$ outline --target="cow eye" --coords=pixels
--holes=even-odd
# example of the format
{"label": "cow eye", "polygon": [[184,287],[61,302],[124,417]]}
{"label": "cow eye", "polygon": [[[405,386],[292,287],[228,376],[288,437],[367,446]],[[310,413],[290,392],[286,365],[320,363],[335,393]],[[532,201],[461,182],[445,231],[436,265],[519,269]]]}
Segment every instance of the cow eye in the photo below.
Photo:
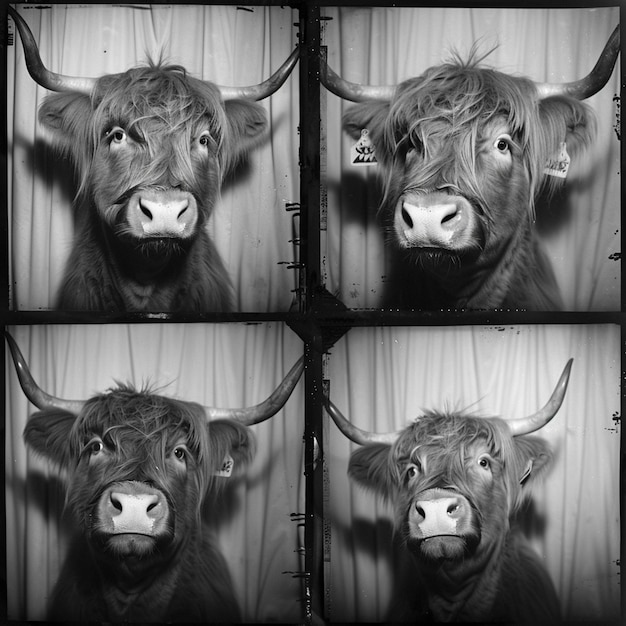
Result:
{"label": "cow eye", "polygon": [[100,453],[104,450],[104,445],[103,441],[99,438],[94,438],[88,442],[85,446],[84,451],[93,456],[94,456]]}
{"label": "cow eye", "polygon": [[485,457],[480,457],[478,461],[479,466],[483,469],[488,470],[492,469],[491,468],[491,462],[489,458]]}
{"label": "cow eye", "polygon": [[198,140],[198,144],[201,146],[205,148],[209,148],[212,144],[212,140],[211,136],[208,132],[204,132],[199,136]]}
{"label": "cow eye", "polygon": [[187,463],[188,454],[187,449],[183,446],[178,445],[180,446],[175,447],[172,453],[175,458],[179,461],[183,463]]}
{"label": "cow eye", "polygon": [[113,127],[106,131],[105,136],[110,140],[111,144],[119,145],[124,143],[127,137],[126,133],[122,128],[118,127]]}
{"label": "cow eye", "polygon": [[418,462],[418,464],[410,464],[407,468],[405,474],[406,481],[410,481],[418,475],[420,471],[420,467]]}
{"label": "cow eye", "polygon": [[502,154],[508,154],[510,151],[511,143],[511,139],[508,135],[498,136],[493,146]]}

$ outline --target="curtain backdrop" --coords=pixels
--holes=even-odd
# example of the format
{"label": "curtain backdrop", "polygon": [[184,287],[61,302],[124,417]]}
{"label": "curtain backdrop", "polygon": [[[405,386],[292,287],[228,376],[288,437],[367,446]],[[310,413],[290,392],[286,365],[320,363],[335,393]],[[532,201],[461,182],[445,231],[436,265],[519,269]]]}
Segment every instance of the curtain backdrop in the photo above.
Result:
{"label": "curtain backdrop", "polygon": [[[69,4],[40,7],[18,6],[18,10],[25,19],[39,44],[42,59],[49,69],[65,74],[97,77],[103,74],[121,72],[162,55],[167,61],[185,66],[190,75],[224,85],[251,85],[267,79],[293,51],[297,40],[298,12],[289,8],[217,6],[90,6]],[[299,201],[298,137],[298,68],[272,97],[261,102],[267,112],[271,131],[266,141],[250,155],[249,166],[242,169],[234,182],[228,181],[209,226],[235,287],[236,311],[286,311],[291,306],[296,273],[280,263],[294,260],[292,214],[285,212],[285,203]],[[16,32],[14,45],[8,47],[8,202],[10,221],[12,306],[21,310],[52,308],[73,237],[72,199],[76,191],[70,164],[57,160],[36,117],[38,108],[48,92],[35,84],[25,69],[22,47]]]}
{"label": "curtain backdrop", "polygon": [[[537,81],[563,82],[577,79],[589,73],[615,26],[619,23],[619,7],[584,9],[338,8],[323,9],[323,44],[327,46],[329,65],[348,81],[373,85],[396,84],[448,59],[455,50],[465,57],[476,40],[485,52],[498,45],[483,63],[506,73],[527,76]],[[614,128],[618,122],[619,103],[613,100],[620,92],[619,62],[607,85],[596,95],[586,101],[595,112],[599,129],[594,145],[572,162],[564,193],[548,206],[538,206],[537,227],[556,274],[567,310],[616,310],[620,308],[620,215],[619,142]],[[375,214],[381,197],[375,167],[352,167],[349,163],[349,148],[354,142],[341,130],[341,115],[351,104],[323,90],[327,104],[325,153],[328,202],[328,225],[324,269],[327,288],[351,308],[382,307],[390,281],[390,262]]]}
{"label": "curtain backdrop", "polygon": [[[268,397],[302,353],[302,342],[281,323],[262,324],[190,325],[95,325],[14,327],[10,330],[21,348],[38,383],[50,393],[67,398],[85,398],[114,386],[115,381],[130,382],[137,387],[148,381],[164,395],[220,407],[252,406]],[[219,520],[216,529],[219,544],[228,562],[245,621],[281,621],[295,623],[302,620],[302,581],[291,574],[303,570],[303,532],[290,515],[304,511],[303,448],[303,382],[299,382],[284,408],[270,420],[251,428],[257,440],[257,456],[244,474],[235,483],[230,497],[221,500],[222,509],[212,512]],[[69,541],[67,523],[60,522],[64,495],[53,478],[57,475],[47,463],[26,450],[21,436],[28,415],[35,411],[22,392],[7,353],[6,436],[7,571],[9,619],[32,620],[44,619],[46,598],[57,577]]]}
{"label": "curtain backdrop", "polygon": [[[352,329],[332,350],[327,369],[331,399],[354,424],[369,431],[389,432],[406,426],[425,409],[462,408],[481,414],[515,418],[530,414],[546,403],[569,357],[575,358],[568,390],[558,415],[540,432],[556,452],[555,464],[533,499],[532,518],[524,520],[524,527],[533,529],[529,538],[546,566],[560,597],[564,619],[595,622],[620,618],[619,562],[620,555],[619,422],[620,406],[620,328],[612,325],[508,326]],[[326,515],[331,528],[330,561],[327,581],[332,621],[381,621],[385,618],[393,582],[391,563],[392,511],[371,493],[350,484],[346,473],[350,452],[355,449],[326,416],[327,437],[326,450],[330,490]]]}

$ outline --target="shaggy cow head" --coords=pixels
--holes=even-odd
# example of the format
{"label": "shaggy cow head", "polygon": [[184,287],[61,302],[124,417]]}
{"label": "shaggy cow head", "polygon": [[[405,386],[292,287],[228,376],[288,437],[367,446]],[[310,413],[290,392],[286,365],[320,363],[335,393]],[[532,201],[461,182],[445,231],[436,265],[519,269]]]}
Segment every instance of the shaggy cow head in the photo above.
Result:
{"label": "shaggy cow head", "polygon": [[160,62],[95,79],[60,76],[43,67],[35,41],[23,18],[9,7],[22,38],[28,71],[38,84],[57,93],[46,98],[39,112],[39,120],[51,133],[55,146],[73,161],[79,180],[78,236],[62,288],[60,307],[76,309],[109,308],[125,310],[230,309],[232,305],[228,275],[206,228],[224,177],[251,148],[258,144],[267,128],[266,111],[256,102],[273,94],[285,81],[298,60],[297,47],[275,74],[259,85],[235,88],[221,86],[189,76],[183,67]]}
{"label": "shaggy cow head", "polygon": [[68,401],[52,397],[37,386],[19,349],[12,338],[6,335],[22,388],[31,402],[42,410],[30,417],[24,432],[25,442],[37,452],[65,470],[67,477],[67,505],[98,558],[111,565],[119,576],[131,583],[168,559],[197,533],[202,503],[207,493],[215,493],[232,470],[245,465],[254,455],[254,439],[248,427],[274,415],[288,399],[303,370],[302,359],[294,366],[277,389],[262,404],[244,409],[218,409],[164,397],[150,392],[121,386],[85,401]]}
{"label": "shaggy cow head", "polygon": [[[390,242],[405,255],[408,266],[416,266],[436,280],[456,307],[467,303],[484,308],[501,305],[511,281],[510,274],[536,262],[531,257],[531,230],[536,196],[546,181],[551,191],[563,178],[545,175],[547,163],[563,163],[580,148],[590,143],[596,128],[591,110],[581,102],[601,89],[609,78],[619,51],[619,31],[617,27],[591,74],[577,82],[561,85],[540,84],[522,77],[515,77],[482,66],[475,49],[465,63],[459,57],[390,88],[355,85],[340,78],[323,63],[322,82],[336,95],[358,103],[344,113],[344,129],[356,140],[366,129],[383,170],[383,197],[379,211]],[[489,288],[493,293],[479,293],[489,274],[500,274]],[[554,291],[555,284],[543,290]]]}
{"label": "shaggy cow head", "polygon": [[528,488],[547,466],[551,458],[550,450],[544,441],[528,434],[546,424],[556,413],[561,404],[567,387],[572,360],[567,365],[548,404],[534,415],[518,420],[505,421],[498,418],[480,418],[462,414],[430,412],[417,419],[415,423],[398,432],[385,435],[367,433],[351,425],[329,401],[327,409],[344,434],[363,446],[352,454],[348,473],[353,479],[393,502],[395,506],[397,530],[406,546],[426,567],[439,568],[446,562],[459,575],[459,570],[478,571],[505,540],[508,532],[509,517],[528,493]]}

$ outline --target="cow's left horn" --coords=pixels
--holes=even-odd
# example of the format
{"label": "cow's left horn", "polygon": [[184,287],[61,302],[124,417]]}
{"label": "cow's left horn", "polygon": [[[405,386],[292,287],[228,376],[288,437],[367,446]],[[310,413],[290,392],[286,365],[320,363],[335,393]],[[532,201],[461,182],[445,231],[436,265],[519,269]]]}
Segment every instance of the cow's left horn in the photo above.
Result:
{"label": "cow's left horn", "polygon": [[80,413],[86,401],[74,400],[67,400],[53,396],[42,390],[37,384],[32,376],[27,363],[17,344],[11,335],[5,331],[5,337],[9,346],[20,384],[25,394],[31,403],[41,410],[50,409],[60,409],[76,415]]}
{"label": "cow's left horn", "polygon": [[343,434],[352,441],[360,445],[365,445],[373,443],[379,443],[391,445],[398,439],[401,431],[385,433],[375,433],[363,430],[353,425],[328,398],[325,408]]}
{"label": "cow's left horn", "polygon": [[302,356],[291,369],[277,388],[266,400],[256,406],[238,409],[224,409],[209,407],[205,407],[205,409],[208,419],[232,419],[240,422],[248,426],[256,424],[268,419],[278,412],[284,405],[290,396],[304,369],[304,360]]}
{"label": "cow's left horn", "polygon": [[386,101],[391,100],[395,92],[396,86],[378,86],[364,85],[348,81],[342,78],[328,66],[325,60],[320,60],[320,82],[332,93],[339,97],[354,102],[375,101]]}
{"label": "cow's left horn", "polygon": [[580,100],[583,100],[592,96],[603,88],[611,76],[620,48],[620,26],[618,25],[614,30],[594,67],[586,77],[569,83],[536,83],[540,99],[556,95],[568,95]]}
{"label": "cow's left horn", "polygon": [[236,87],[218,86],[223,99],[227,100],[240,98],[258,101],[270,96],[278,90],[282,86],[297,63],[300,54],[299,47],[296,47],[287,59],[275,73],[269,78],[263,82],[257,85],[241,87]]}
{"label": "cow's left horn", "polygon": [[98,79],[68,76],[52,72],[45,67],[40,56],[37,44],[28,26],[24,20],[10,5],[7,10],[15,22],[19,31],[24,51],[26,66],[32,78],[41,86],[51,91],[60,92],[72,91],[90,95]]}
{"label": "cow's left horn", "polygon": [[573,360],[571,357],[566,365],[556,386],[548,402],[544,407],[532,415],[522,418],[506,421],[509,427],[513,436],[528,434],[540,429],[552,419],[559,409],[563,401],[568,385]]}

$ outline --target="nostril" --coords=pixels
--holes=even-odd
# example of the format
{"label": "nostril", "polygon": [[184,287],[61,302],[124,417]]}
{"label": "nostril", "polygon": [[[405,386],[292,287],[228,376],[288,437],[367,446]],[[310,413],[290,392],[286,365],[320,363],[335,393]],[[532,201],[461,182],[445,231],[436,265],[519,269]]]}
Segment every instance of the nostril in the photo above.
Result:
{"label": "nostril", "polygon": [[409,228],[413,228],[414,224],[412,219],[409,214],[407,210],[403,207],[401,212],[402,216],[402,218]]}
{"label": "nostril", "polygon": [[441,221],[442,224],[444,224],[449,221],[453,219],[456,215],[457,214],[456,211],[454,211],[444,216],[442,220]]}
{"label": "nostril", "polygon": [[122,511],[122,504],[118,498],[113,494],[111,494],[110,501],[113,507],[119,511]]}
{"label": "nostril", "polygon": [[147,508],[147,512],[149,512],[153,510],[158,504],[158,502],[156,501],[149,504],[149,506]]}
{"label": "nostril", "polygon": [[142,212],[149,220],[153,220],[153,215],[151,211],[140,201],[139,205]]}
{"label": "nostril", "polygon": [[189,205],[187,202],[185,205],[180,211],[177,216],[177,219],[180,219],[187,210],[189,206]]}
{"label": "nostril", "polygon": [[416,511],[420,517],[425,518],[426,516],[424,509],[420,505],[416,505]]}
{"label": "nostril", "polygon": [[453,503],[448,506],[447,511],[448,515],[452,515],[457,512],[457,511],[459,508],[459,504],[457,503]]}

